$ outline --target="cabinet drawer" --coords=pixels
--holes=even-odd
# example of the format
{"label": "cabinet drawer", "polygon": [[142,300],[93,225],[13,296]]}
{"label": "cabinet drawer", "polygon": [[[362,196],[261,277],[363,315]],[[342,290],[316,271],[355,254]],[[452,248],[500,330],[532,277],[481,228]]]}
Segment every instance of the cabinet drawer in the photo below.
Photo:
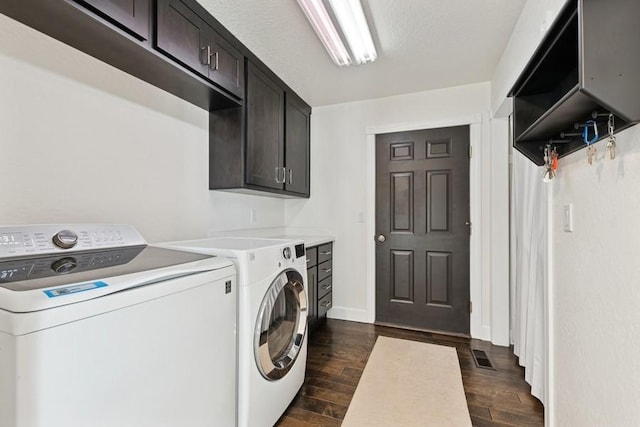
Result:
{"label": "cabinet drawer", "polygon": [[330,276],[318,283],[318,298],[321,299],[328,293],[332,291],[332,277]]}
{"label": "cabinet drawer", "polygon": [[322,263],[324,262],[332,259],[332,243],[327,243],[329,244],[325,244],[318,247],[318,263]]}
{"label": "cabinet drawer", "polygon": [[306,248],[306,254],[307,266],[308,268],[317,265],[317,247],[312,247],[310,248]]}
{"label": "cabinet drawer", "polygon": [[329,277],[331,277],[332,273],[332,261],[327,261],[323,263],[318,265],[318,282],[319,282]]}
{"label": "cabinet drawer", "polygon": [[322,317],[326,315],[327,311],[331,308],[332,304],[332,293],[330,292],[318,301],[318,317]]}

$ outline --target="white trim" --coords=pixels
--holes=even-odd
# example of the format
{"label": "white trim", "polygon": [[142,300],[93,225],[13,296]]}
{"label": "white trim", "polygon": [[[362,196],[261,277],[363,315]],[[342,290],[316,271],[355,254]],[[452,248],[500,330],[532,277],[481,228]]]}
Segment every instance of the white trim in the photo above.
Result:
{"label": "white trim", "polygon": [[368,313],[367,310],[361,309],[354,309],[349,307],[333,306],[327,313],[328,318],[343,320],[352,321],[363,323],[373,323],[373,321],[369,321]]}
{"label": "white trim", "polygon": [[553,303],[554,288],[553,275],[554,264],[553,249],[554,230],[553,209],[553,199],[555,182],[548,185],[547,196],[547,254],[548,258],[546,264],[546,285],[544,288],[544,306],[545,326],[544,324],[545,336],[545,392],[544,419],[546,427],[553,427],[555,416],[555,400],[554,366],[555,364],[553,355],[555,354],[554,347],[553,332],[554,328]]}
{"label": "white trim", "polygon": [[471,328],[471,337],[489,341],[491,334],[490,325],[483,325],[483,306],[481,248],[482,233],[481,216],[481,165],[483,130],[483,114],[478,114],[444,120],[393,124],[378,126],[370,126],[366,128],[367,137],[366,156],[366,180],[367,184],[365,221],[368,239],[366,258],[367,262],[366,281],[366,306],[365,323],[375,323],[375,168],[375,135],[379,134],[464,125],[470,125],[470,142],[473,153],[470,163],[470,219],[473,225],[470,241],[470,296],[473,308],[470,318]]}

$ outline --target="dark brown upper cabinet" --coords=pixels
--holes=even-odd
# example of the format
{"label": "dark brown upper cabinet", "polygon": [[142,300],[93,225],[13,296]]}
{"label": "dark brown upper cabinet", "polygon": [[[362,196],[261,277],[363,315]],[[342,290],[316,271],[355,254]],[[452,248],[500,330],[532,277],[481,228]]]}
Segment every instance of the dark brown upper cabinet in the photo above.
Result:
{"label": "dark brown upper cabinet", "polygon": [[[155,3],[150,0],[96,0],[91,2],[76,0],[0,0],[0,12],[66,44],[189,102],[209,111],[242,105],[242,101],[226,83],[201,75],[182,65],[162,52],[155,49],[152,42],[155,24],[151,14]],[[218,33],[224,33],[226,39],[238,44],[239,49],[245,49],[238,41],[219,24],[215,24],[219,26]],[[227,68],[229,61],[221,55],[218,63]],[[143,40],[145,20],[149,24],[147,32],[148,40]],[[147,5],[147,15],[143,14]],[[242,71],[237,71],[238,75],[242,76]],[[209,21],[214,22],[213,18],[209,16]],[[242,82],[236,83],[242,88]]]}
{"label": "dark brown upper cabinet", "polygon": [[103,14],[112,20],[119,26],[130,32],[142,40],[148,40],[150,32],[150,19],[150,0],[86,0],[78,2],[87,4],[89,8],[93,8],[99,13]]}
{"label": "dark brown upper cabinet", "polygon": [[243,77],[244,55],[234,47],[219,34],[208,21],[208,15],[196,10],[196,4],[192,1],[178,0],[157,0],[157,28],[156,47],[200,75],[210,80],[239,98],[243,98],[244,86]]}
{"label": "dark brown upper cabinet", "polygon": [[[310,136],[310,120],[311,108],[272,73],[254,59],[257,63],[247,61],[246,72],[246,93],[244,111],[240,108],[215,111],[210,114],[210,189],[227,190],[242,192],[268,192],[286,197],[310,197],[310,168],[309,164]],[[232,124],[239,120],[244,121],[240,131]]]}
{"label": "dark brown upper cabinet", "polygon": [[514,99],[513,110],[514,146],[536,164],[543,165],[544,147],[548,142],[555,146],[561,157],[587,146],[581,138],[582,127],[589,120],[596,120],[600,139],[607,137],[608,114],[614,114],[616,132],[640,121],[640,56],[636,44],[640,37],[640,3],[636,0],[569,0],[561,12],[513,87],[511,93]]}
{"label": "dark brown upper cabinet", "polygon": [[284,190],[284,185],[286,178],[286,169],[284,165],[284,146],[285,136],[284,132],[285,108],[285,92],[283,88],[252,64],[248,62],[246,101],[246,184],[280,190]]}

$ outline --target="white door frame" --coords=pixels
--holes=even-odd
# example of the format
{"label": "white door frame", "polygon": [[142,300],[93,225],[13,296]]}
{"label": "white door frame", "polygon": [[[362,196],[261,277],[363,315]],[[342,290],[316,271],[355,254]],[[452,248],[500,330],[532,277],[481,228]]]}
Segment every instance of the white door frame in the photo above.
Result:
{"label": "white door frame", "polygon": [[470,331],[473,338],[491,340],[491,330],[488,310],[483,303],[487,297],[487,292],[483,292],[483,272],[482,256],[484,244],[487,239],[483,239],[481,215],[481,197],[483,184],[481,167],[483,131],[483,117],[481,113],[472,115],[443,120],[370,126],[366,128],[367,139],[366,154],[367,191],[366,200],[366,216],[365,220],[368,239],[366,256],[367,264],[367,280],[366,311],[367,321],[371,323],[375,322],[375,243],[374,238],[376,234],[375,225],[375,138],[377,134],[467,125],[470,127],[470,143],[473,155],[470,160],[470,219],[472,223],[472,233],[470,237],[470,298],[473,308],[470,318]]}

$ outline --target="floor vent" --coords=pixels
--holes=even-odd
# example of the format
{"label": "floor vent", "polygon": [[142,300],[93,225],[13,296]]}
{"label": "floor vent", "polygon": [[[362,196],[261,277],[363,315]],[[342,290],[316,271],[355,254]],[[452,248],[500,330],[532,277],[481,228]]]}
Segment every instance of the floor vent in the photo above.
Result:
{"label": "floor vent", "polygon": [[495,370],[495,369],[487,354],[484,350],[473,349],[471,350],[473,357],[474,361],[477,367],[482,368]]}

